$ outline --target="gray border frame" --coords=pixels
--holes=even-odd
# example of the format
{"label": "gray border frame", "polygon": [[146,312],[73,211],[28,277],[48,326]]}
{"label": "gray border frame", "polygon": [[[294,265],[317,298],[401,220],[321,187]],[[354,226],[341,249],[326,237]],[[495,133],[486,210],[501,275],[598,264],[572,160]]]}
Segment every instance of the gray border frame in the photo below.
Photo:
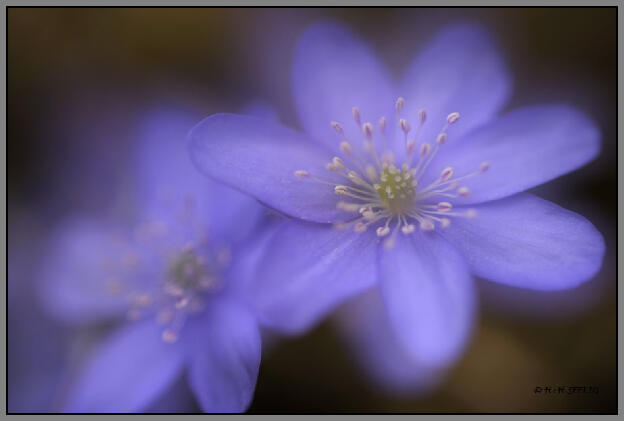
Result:
{"label": "gray border frame", "polygon": [[[0,292],[0,299],[3,309],[0,313],[0,323],[6,328],[7,242],[7,172],[6,151],[7,79],[6,75],[7,41],[7,7],[103,6],[187,6],[212,7],[253,6],[257,7],[268,6],[288,7],[297,6],[321,7],[350,6],[453,6],[457,7],[520,6],[592,6],[605,6],[618,7],[617,15],[618,23],[618,145],[621,145],[624,129],[622,123],[624,113],[622,105],[624,94],[624,77],[622,67],[624,32],[622,27],[624,11],[619,6],[624,6],[624,0],[606,0],[592,2],[579,0],[524,0],[520,3],[512,0],[482,0],[475,2],[456,0],[395,0],[384,3],[374,0],[272,0],[262,3],[255,0],[186,0],[177,2],[164,0],[65,0],[61,1],[43,0],[4,0],[2,9],[0,54],[4,76],[1,81],[3,100],[1,107],[0,126],[4,135],[4,146],[0,154],[3,171],[0,175],[0,194],[2,198],[2,221],[0,231],[4,239],[0,256],[4,270],[2,274],[4,288]],[[621,246],[624,228],[622,224],[622,191],[624,172],[621,165],[624,160],[624,148],[618,147],[618,246],[617,250],[618,266],[618,367],[618,415],[606,415],[607,418],[620,417],[624,393],[622,389],[623,369],[621,358],[622,348],[622,340],[624,289],[620,285],[622,274],[618,263],[623,260],[624,250]],[[0,353],[2,357],[2,373],[4,380],[1,387],[2,417],[19,417],[23,420],[34,419],[40,416],[32,415],[6,415],[7,404],[6,397],[6,380],[7,376],[6,343],[7,338],[6,329],[0,340]],[[181,416],[191,419],[202,417],[204,415],[92,415],[101,419],[142,419],[146,417],[157,417],[164,419]],[[497,415],[502,418],[523,418],[534,417],[556,419],[569,415]],[[387,417],[411,417],[415,415],[392,415],[365,415],[369,419],[381,419]],[[246,415],[207,415],[219,419],[233,420]],[[451,418],[459,415],[417,415],[424,418]],[[307,419],[321,417],[330,419],[339,416],[300,415]],[[274,419],[275,415],[250,415],[256,418],[270,420]],[[91,415],[74,415],[72,419],[91,418]],[[64,419],[67,415],[45,415],[43,416]],[[581,419],[593,419],[594,415],[580,415]],[[474,419],[483,415],[460,415]],[[360,415],[345,415],[351,419]]]}

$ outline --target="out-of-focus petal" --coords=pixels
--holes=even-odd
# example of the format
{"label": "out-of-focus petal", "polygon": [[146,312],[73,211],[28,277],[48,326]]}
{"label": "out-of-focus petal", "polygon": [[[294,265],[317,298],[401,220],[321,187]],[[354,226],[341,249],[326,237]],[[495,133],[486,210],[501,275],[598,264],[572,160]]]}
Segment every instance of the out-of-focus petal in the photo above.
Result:
{"label": "out-of-focus petal", "polygon": [[267,103],[261,100],[253,100],[249,102],[242,108],[241,113],[245,115],[248,115],[267,120],[277,122],[279,122],[279,113],[274,107]]}
{"label": "out-of-focus petal", "polygon": [[247,288],[248,297],[257,311],[262,322],[270,327],[290,333],[299,333],[315,323],[341,301],[368,288],[374,284],[376,279],[376,263],[375,254],[377,239],[372,232],[357,234],[351,231],[338,231],[327,225],[287,221],[267,239],[270,246],[263,255],[256,274],[256,279],[252,279]]}
{"label": "out-of-focus petal", "polygon": [[343,212],[336,209],[336,196],[331,186],[309,179],[302,179],[295,176],[295,171],[304,170],[317,177],[333,180],[338,179],[326,170],[325,166],[331,159],[332,155],[321,147],[307,140],[303,135],[272,122],[253,117],[229,114],[216,114],[200,122],[189,134],[191,158],[195,165],[202,173],[251,195],[266,204],[282,212],[302,219],[320,222],[331,222],[345,217]]}
{"label": "out-of-focus petal", "polygon": [[435,370],[420,363],[416,360],[405,350],[390,323],[387,312],[378,288],[375,287],[358,296],[341,307],[337,315],[338,325],[347,344],[357,359],[365,376],[369,377],[387,392],[393,394],[398,394],[413,397],[417,394],[427,393],[438,385],[443,378],[444,374],[443,370]]}
{"label": "out-of-focus petal", "polygon": [[111,288],[116,283],[123,280],[118,277],[115,262],[122,262],[124,250],[115,236],[115,230],[108,225],[88,220],[74,220],[58,228],[47,243],[47,250],[41,266],[38,278],[38,287],[43,304],[46,309],[62,320],[73,323],[88,323],[96,320],[119,316],[128,306],[119,295],[114,294]]}
{"label": "out-of-focus petal", "polygon": [[142,123],[137,150],[137,178],[142,196],[144,210],[153,217],[171,225],[179,225],[179,215],[187,211],[193,212],[197,221],[203,225],[212,244],[234,242],[246,236],[262,214],[262,207],[254,199],[203,176],[194,167],[190,160],[186,146],[186,136],[197,120],[193,114],[173,109],[162,108],[149,113]]}
{"label": "out-of-focus petal", "polygon": [[167,344],[161,340],[161,328],[152,319],[123,327],[98,348],[75,383],[66,408],[67,412],[134,412],[142,410],[152,403],[154,399],[170,386],[181,373],[184,359],[183,349],[177,344]]}
{"label": "out-of-focus petal", "polygon": [[261,352],[261,342],[259,330],[255,320],[247,309],[232,300],[219,300],[211,303],[202,317],[194,322],[192,327],[195,345],[191,355],[189,378],[191,387],[203,410],[207,412],[224,412],[235,413],[244,412],[252,400],[259,368]]}
{"label": "out-of-focus petal", "polygon": [[501,109],[511,92],[511,80],[504,62],[494,41],[484,29],[474,24],[451,25],[438,33],[422,52],[418,54],[404,75],[400,93],[406,100],[405,116],[414,128],[418,123],[418,110],[423,107],[427,113],[427,120],[420,134],[420,139],[429,142],[435,139],[450,113],[459,112],[462,118],[449,131],[449,136],[457,137],[486,122]]}
{"label": "out-of-focus petal", "polygon": [[583,217],[549,202],[528,194],[521,194],[501,200],[476,206],[477,218],[468,220],[454,219],[450,227],[441,231],[442,235],[463,252],[473,273],[485,278],[513,286],[543,290],[552,290],[572,288],[589,279],[600,269],[605,250],[602,235]]}
{"label": "out-of-focus petal", "polygon": [[409,236],[397,235],[395,246],[389,250],[384,247],[380,247],[379,257],[380,289],[386,304],[390,323],[408,352],[419,362],[430,367],[444,367],[458,358],[470,334],[475,302],[474,285],[462,256],[449,244],[435,233],[425,233],[419,232]]}
{"label": "out-of-focus petal", "polygon": [[462,139],[449,139],[448,144],[442,146],[439,153],[432,162],[423,181],[424,185],[438,177],[443,169],[448,166],[453,167],[457,176],[476,172],[483,161],[490,162],[490,167],[486,172],[460,182],[471,190],[471,196],[465,199],[461,199],[462,203],[476,203],[500,198],[514,194],[545,182],[578,168],[595,157],[600,149],[600,134],[594,123],[584,114],[573,108],[562,105],[548,105],[526,107],[515,110],[472,132]]}
{"label": "out-of-focus petal", "polygon": [[201,411],[196,401],[188,383],[188,375],[186,372],[181,374],[173,384],[156,398],[153,401],[143,412],[148,413],[196,413]]}
{"label": "out-of-focus petal", "polygon": [[330,128],[330,121],[337,121],[343,126],[346,136],[358,145],[362,138],[362,131],[355,122],[351,110],[355,105],[360,109],[362,122],[371,121],[376,127],[380,116],[392,117],[394,101],[393,86],[387,71],[368,46],[347,29],[337,23],[320,23],[311,26],[302,36],[295,51],[293,70],[293,94],[300,121],[304,129],[316,140],[335,150],[342,139]]}

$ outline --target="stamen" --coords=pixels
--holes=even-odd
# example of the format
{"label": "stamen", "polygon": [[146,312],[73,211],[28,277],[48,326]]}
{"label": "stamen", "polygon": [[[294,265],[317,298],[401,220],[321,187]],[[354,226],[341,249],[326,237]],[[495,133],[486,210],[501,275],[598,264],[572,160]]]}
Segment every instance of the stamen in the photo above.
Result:
{"label": "stamen", "polygon": [[388,226],[384,226],[382,227],[378,227],[376,231],[377,236],[382,237],[387,236],[385,235],[389,234],[390,230]]}
{"label": "stamen", "polygon": [[352,110],[352,114],[355,121],[358,126],[361,126],[361,117],[360,112],[358,107],[353,107]]}
{"label": "stamen", "polygon": [[352,148],[350,143],[346,141],[344,141],[340,143],[340,149],[342,153],[348,156],[351,156],[352,152]]}
{"label": "stamen", "polygon": [[395,104],[395,108],[398,114],[399,113],[400,113],[404,107],[405,106],[405,102],[404,98],[400,97],[399,97],[396,102]]}
{"label": "stamen", "polygon": [[407,121],[408,120],[402,119],[400,119],[399,124],[402,131],[407,135],[407,134],[411,129],[411,127]]}
{"label": "stamen", "polygon": [[374,131],[373,125],[369,122],[363,124],[362,129],[364,136],[369,139],[372,139]]}
{"label": "stamen", "polygon": [[453,112],[447,116],[447,122],[449,125],[454,123],[460,118],[460,114],[457,112]]}
{"label": "stamen", "polygon": [[310,175],[307,171],[303,170],[296,170],[294,173],[294,174],[297,178],[301,178],[301,179],[310,177]]}
{"label": "stamen", "polygon": [[[448,141],[447,128],[459,120],[460,115],[457,111],[448,115],[434,142],[418,143],[418,136],[427,118],[427,112],[422,108],[418,110],[418,125],[412,138],[407,138],[412,129],[407,119],[399,117],[405,106],[405,98],[399,97],[395,103],[398,125],[403,134],[406,157],[400,168],[394,165],[394,157],[388,146],[388,139],[386,135],[387,119],[383,115],[378,121],[378,127],[384,139],[384,150],[380,160],[374,140],[374,126],[369,122],[362,123],[359,107],[352,107],[352,115],[362,132],[364,139],[362,148],[363,154],[345,137],[343,127],[335,121],[330,122],[332,129],[342,136],[340,150],[349,160],[347,165],[340,157],[333,157],[332,161],[326,164],[326,168],[347,180],[343,185],[319,179],[304,170],[294,171],[297,178],[309,178],[333,187],[336,195],[349,197],[349,201],[338,200],[336,207],[346,212],[360,214],[349,222],[333,224],[336,229],[343,229],[350,225],[355,232],[363,232],[373,224],[378,225],[375,230],[378,237],[390,236],[383,241],[384,248],[393,247],[399,227],[404,236],[413,233],[417,227],[424,231],[434,230],[437,223],[444,228],[450,226],[451,217],[476,217],[474,209],[453,211],[454,205],[450,198],[463,198],[469,196],[470,191],[467,187],[459,185],[459,181],[479,174],[490,168],[487,161],[482,162],[477,171],[457,177],[453,167],[444,167],[439,177],[424,188],[419,188],[419,181],[437,155],[438,149]],[[412,161],[418,149],[417,163],[412,167]],[[392,230],[389,225],[395,217],[396,223]]]}
{"label": "stamen", "polygon": [[446,167],[441,173],[440,179],[443,181],[447,181],[453,177],[454,173],[454,171],[452,167]]}
{"label": "stamen", "polygon": [[430,231],[435,229],[435,227],[433,223],[430,219],[425,219],[423,218],[420,222],[420,229],[424,231]]}
{"label": "stamen", "polygon": [[463,186],[458,189],[458,195],[465,198],[466,196],[467,198],[470,194],[470,190],[467,187]]}
{"label": "stamen", "polygon": [[338,133],[342,135],[344,135],[344,132],[342,127],[339,122],[331,121],[330,124],[333,129]]}
{"label": "stamen", "polygon": [[175,330],[171,329],[165,329],[162,333],[162,340],[167,343],[175,343],[178,339],[178,334]]}
{"label": "stamen", "polygon": [[425,123],[426,119],[427,116],[426,111],[424,108],[420,108],[418,112],[419,121],[421,125]]}
{"label": "stamen", "polygon": [[379,127],[381,132],[384,133],[385,133],[385,129],[387,125],[387,121],[386,117],[381,117],[379,121]]}
{"label": "stamen", "polygon": [[408,235],[414,232],[415,230],[415,226],[412,224],[406,224],[408,225],[403,225],[403,227],[401,228],[404,235]]}

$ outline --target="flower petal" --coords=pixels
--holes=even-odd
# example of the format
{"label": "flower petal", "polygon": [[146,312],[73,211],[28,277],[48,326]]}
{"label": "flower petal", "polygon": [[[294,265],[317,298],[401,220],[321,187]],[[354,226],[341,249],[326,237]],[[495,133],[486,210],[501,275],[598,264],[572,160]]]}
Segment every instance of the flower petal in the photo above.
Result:
{"label": "flower petal", "polygon": [[191,159],[197,168],[203,173],[253,196],[262,202],[280,211],[299,218],[319,222],[331,222],[344,217],[344,213],[336,209],[336,197],[332,187],[309,179],[298,179],[293,173],[298,170],[304,170],[315,176],[330,180],[339,180],[336,175],[329,173],[324,165],[331,160],[331,153],[307,140],[303,135],[272,122],[253,117],[228,114],[216,114],[200,122],[189,134]]}
{"label": "flower petal", "polygon": [[257,311],[261,322],[273,328],[290,333],[299,333],[311,326],[343,300],[372,286],[376,280],[375,257],[376,236],[371,232],[357,234],[350,231],[338,231],[327,225],[288,221],[276,230],[267,241],[271,244],[262,257],[262,265],[257,269],[256,279],[249,283],[247,290],[251,302]]}
{"label": "flower petal", "polygon": [[247,102],[241,111],[241,114],[252,116],[263,119],[276,122],[280,122],[279,113],[274,107],[262,100],[257,99]]}
{"label": "flower petal", "polygon": [[462,118],[449,131],[449,136],[457,137],[486,122],[500,110],[511,93],[511,81],[506,67],[492,38],[483,28],[472,24],[451,25],[439,32],[422,52],[416,57],[404,75],[400,94],[406,98],[405,116],[414,128],[418,122],[418,110],[425,107],[427,114],[427,120],[418,138],[428,141],[434,140],[451,112],[459,112]]}
{"label": "flower petal", "polygon": [[435,233],[416,233],[409,236],[397,235],[395,246],[390,250],[380,247],[379,257],[380,285],[382,295],[386,304],[390,323],[409,353],[419,362],[430,367],[443,367],[453,362],[460,354],[469,336],[475,301],[473,282],[463,259],[447,242]]}
{"label": "flower petal", "polygon": [[99,319],[119,316],[128,306],[120,296],[112,294],[109,288],[111,281],[116,281],[115,276],[107,273],[107,267],[110,261],[121,260],[123,252],[117,245],[114,234],[115,230],[109,226],[95,221],[76,219],[62,226],[51,236],[38,278],[38,287],[43,304],[47,310],[60,319],[73,323],[88,323]]}
{"label": "flower petal", "polygon": [[424,181],[424,185],[438,177],[443,169],[448,166],[452,166],[458,176],[471,173],[477,170],[482,162],[487,161],[491,166],[488,171],[460,182],[472,191],[471,196],[466,199],[461,199],[463,203],[476,203],[508,196],[543,183],[573,170],[588,162],[598,154],[600,147],[600,134],[594,123],[584,114],[568,106],[551,105],[526,107],[515,110],[501,117],[489,124],[472,132],[462,139],[449,140],[448,144],[441,147],[439,155],[435,157]]}
{"label": "flower petal", "polygon": [[196,219],[206,228],[208,237],[212,243],[229,243],[245,236],[251,229],[262,213],[263,207],[250,197],[203,176],[193,167],[186,148],[186,136],[197,120],[190,114],[173,109],[161,108],[148,114],[142,123],[137,146],[137,177],[141,190],[145,212],[163,222],[168,222],[172,225],[179,225],[179,214],[188,208],[196,215]]}
{"label": "flower petal", "polygon": [[425,366],[414,359],[412,355],[406,351],[390,324],[385,306],[378,287],[374,287],[350,301],[339,310],[338,315],[339,327],[349,347],[358,361],[365,375],[382,387],[392,395],[399,394],[412,397],[429,392],[439,384],[444,376],[444,371]]}
{"label": "flower petal", "polygon": [[520,194],[509,198],[476,206],[477,218],[469,220],[454,219],[450,227],[440,233],[461,250],[468,260],[470,268],[476,275],[512,286],[542,290],[570,289],[591,278],[600,268],[605,251],[602,235],[585,218],[549,202],[528,194]]}
{"label": "flower petal", "polygon": [[385,68],[368,46],[346,28],[338,24],[326,22],[313,25],[302,35],[295,52],[293,68],[293,94],[300,121],[305,131],[318,141],[335,150],[342,139],[330,128],[330,121],[337,121],[343,126],[346,136],[353,142],[360,141],[363,137],[360,129],[354,121],[351,109],[355,106],[360,107],[362,122],[369,121],[375,125],[381,116],[391,118],[395,99],[391,80]]}
{"label": "flower petal", "polygon": [[244,412],[251,402],[255,388],[261,356],[261,343],[259,330],[255,320],[246,308],[232,301],[225,302],[221,300],[212,304],[206,310],[206,314],[194,323],[193,330],[197,332],[193,340],[197,342],[191,357],[189,379],[191,387],[203,410],[207,412],[224,412],[235,413]]}
{"label": "flower petal", "polygon": [[135,324],[127,325],[116,332],[97,349],[74,385],[67,408],[67,412],[132,412],[141,411],[171,385],[180,374],[184,359],[182,349],[178,344],[168,344],[162,341],[160,327],[152,320],[146,320]]}

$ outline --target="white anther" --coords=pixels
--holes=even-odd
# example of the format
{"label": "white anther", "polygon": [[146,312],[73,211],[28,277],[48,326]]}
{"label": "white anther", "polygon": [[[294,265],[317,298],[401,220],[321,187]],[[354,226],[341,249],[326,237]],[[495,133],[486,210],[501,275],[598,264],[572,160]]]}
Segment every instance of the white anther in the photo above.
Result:
{"label": "white anther", "polygon": [[459,188],[458,191],[457,190],[459,196],[463,197],[467,197],[470,195],[470,191],[467,187],[463,186]]}
{"label": "white anther", "polygon": [[376,215],[376,213],[369,209],[368,209],[363,212],[362,211],[362,215],[365,219],[370,221],[371,220],[375,219]]}
{"label": "white anther", "polygon": [[350,143],[346,141],[344,141],[340,143],[340,149],[345,155],[350,156],[351,156],[352,148]]}
{"label": "white anther", "polygon": [[390,232],[390,228],[385,226],[383,227],[378,227],[376,231],[377,236],[382,237],[386,236]]}
{"label": "white anther", "polygon": [[342,135],[344,132],[342,127],[340,123],[333,121],[331,121],[330,124],[333,129],[338,133]]}
{"label": "white anther", "polygon": [[183,308],[187,306],[189,302],[189,298],[187,297],[183,297],[182,299],[178,300],[175,304],[175,308],[179,309]]}
{"label": "white anther", "polygon": [[451,167],[447,167],[441,172],[441,176],[440,177],[442,181],[447,181],[451,179],[453,177],[454,173],[454,169]]}
{"label": "white anther", "polygon": [[470,219],[472,219],[476,218],[477,214],[477,211],[474,209],[471,208],[466,211],[466,217]]}
{"label": "white anther", "polygon": [[403,225],[401,229],[403,234],[406,235],[408,235],[414,232],[415,230],[415,226],[412,224],[406,224],[408,225]]}
{"label": "white anther", "polygon": [[447,134],[443,132],[438,135],[436,141],[439,144],[445,144],[447,140]]}
{"label": "white anther", "polygon": [[452,204],[448,202],[439,202],[436,206],[437,210],[441,212],[447,212],[451,210],[452,208]]}
{"label": "white anther", "polygon": [[344,161],[336,156],[332,159],[332,163],[336,169],[342,170],[345,167],[344,162]]}
{"label": "white anther", "polygon": [[301,178],[301,179],[310,177],[310,175],[307,171],[303,170],[296,170],[294,173],[294,174],[297,178]]}
{"label": "white anther", "polygon": [[167,329],[163,331],[161,336],[163,341],[167,343],[173,343],[177,341],[178,339],[178,335],[176,331],[172,329]]}
{"label": "white anther", "polygon": [[365,169],[366,173],[367,176],[370,181],[375,182],[377,179],[377,172],[376,168],[372,165],[368,164]]}
{"label": "white anther", "polygon": [[381,117],[379,121],[379,127],[382,133],[384,132],[387,125],[387,121],[386,117]]}
{"label": "white anther", "polygon": [[412,154],[414,151],[416,145],[414,140],[412,139],[411,139],[407,141],[406,149],[408,154]]}
{"label": "white anther", "polygon": [[354,171],[349,171],[347,175],[349,179],[350,179],[356,183],[357,184],[361,183],[363,181],[358,173]]}
{"label": "white anther", "polygon": [[432,221],[428,219],[423,219],[420,223],[419,225],[421,230],[426,231],[430,231],[435,229],[435,227]]}
{"label": "white anther", "polygon": [[367,226],[365,223],[359,222],[357,223],[356,223],[354,227],[354,231],[358,233],[361,233],[367,230]]}
{"label": "white anther", "polygon": [[348,189],[347,186],[342,185],[338,185],[336,186],[335,186],[334,190],[337,195],[345,195],[348,193]]}
{"label": "white anther", "polygon": [[420,124],[422,124],[426,121],[427,113],[426,115],[426,111],[424,108],[420,108],[418,112],[418,116]]}
{"label": "white anther", "polygon": [[369,139],[371,139],[373,135],[374,131],[373,125],[369,122],[363,124],[362,129],[363,134]]}
{"label": "white anther", "polygon": [[395,107],[396,111],[399,113],[401,112],[405,105],[405,102],[404,98],[400,97],[399,97],[396,102]]}
{"label": "white anther", "polygon": [[490,163],[487,161],[485,161],[480,164],[479,171],[482,173],[488,170],[490,166]]}
{"label": "white anther", "polygon": [[406,134],[411,130],[411,127],[408,122],[404,119],[400,119],[399,122],[400,127],[402,131]]}
{"label": "white anther", "polygon": [[441,221],[441,226],[444,228],[448,228],[450,226],[451,222],[451,220],[447,218],[441,218],[440,223]]}
{"label": "white anther", "polygon": [[333,172],[337,171],[337,169],[334,164],[330,162],[325,165],[325,167],[328,171],[332,171]]}
{"label": "white anther", "polygon": [[421,146],[420,151],[420,155],[423,157],[427,156],[430,152],[431,148],[431,145],[428,143],[423,143]]}
{"label": "white anther", "polygon": [[457,112],[453,112],[447,116],[447,122],[448,124],[452,124],[456,122],[460,117],[460,114]]}
{"label": "white anther", "polygon": [[361,118],[360,111],[358,107],[353,107],[352,110],[352,114],[355,121],[358,125],[361,125]]}

